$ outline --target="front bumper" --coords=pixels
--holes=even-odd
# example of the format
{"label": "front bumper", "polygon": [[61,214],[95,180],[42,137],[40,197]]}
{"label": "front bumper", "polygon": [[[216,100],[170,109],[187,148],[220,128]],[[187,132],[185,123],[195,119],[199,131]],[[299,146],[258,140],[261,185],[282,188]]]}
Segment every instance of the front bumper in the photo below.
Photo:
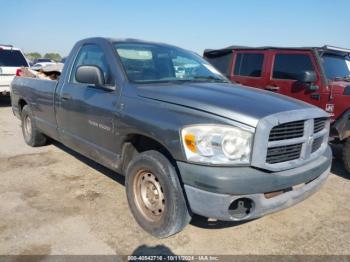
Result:
{"label": "front bumper", "polygon": [[[200,166],[181,162],[177,162],[184,186],[189,205],[193,213],[212,218],[223,220],[231,220],[236,221],[253,219],[295,205],[314,193],[323,185],[327,178],[331,167],[332,155],[330,148],[328,147],[324,154],[317,159],[301,167],[275,173],[267,172],[249,167],[216,167]],[[273,197],[267,198],[265,193],[275,192],[282,191],[284,192]],[[245,208],[241,199],[249,200],[251,204],[249,209]],[[236,201],[238,205],[238,209],[232,209],[237,207],[234,203]],[[243,214],[240,211],[248,213]]]}

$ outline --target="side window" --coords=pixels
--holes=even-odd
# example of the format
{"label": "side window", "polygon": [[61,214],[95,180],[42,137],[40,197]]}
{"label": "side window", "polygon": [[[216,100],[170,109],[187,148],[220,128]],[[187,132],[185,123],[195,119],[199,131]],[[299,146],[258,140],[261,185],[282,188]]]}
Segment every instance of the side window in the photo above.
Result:
{"label": "side window", "polygon": [[239,76],[260,77],[261,77],[262,69],[263,65],[264,55],[259,53],[253,54],[255,53],[238,53],[236,59],[234,70],[234,75]]}
{"label": "side window", "polygon": [[276,79],[295,79],[295,75],[298,74],[302,73],[304,71],[314,71],[314,68],[310,56],[306,54],[276,54],[275,57],[273,71],[273,78]]}
{"label": "side window", "polygon": [[210,57],[205,57],[206,60],[210,63],[218,70],[223,74],[226,76],[229,76],[230,74],[230,65],[232,56],[232,52],[228,53],[230,54],[225,54],[220,56]]}
{"label": "side window", "polygon": [[106,84],[112,84],[110,72],[107,60],[103,51],[100,47],[94,44],[87,44],[82,47],[79,52],[77,56],[72,69],[70,78],[70,82],[74,83],[78,83],[75,78],[76,71],[79,66],[84,65],[92,65],[97,66],[101,69],[103,73],[105,78]]}

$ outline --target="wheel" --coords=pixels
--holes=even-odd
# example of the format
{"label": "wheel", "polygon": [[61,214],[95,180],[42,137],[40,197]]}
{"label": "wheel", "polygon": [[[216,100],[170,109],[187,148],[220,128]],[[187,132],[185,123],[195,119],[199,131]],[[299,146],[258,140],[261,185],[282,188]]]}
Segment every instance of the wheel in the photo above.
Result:
{"label": "wheel", "polygon": [[343,143],[342,148],[342,159],[344,167],[349,174],[350,172],[350,138],[347,138],[345,142]]}
{"label": "wheel", "polygon": [[25,142],[29,145],[33,147],[41,146],[45,145],[47,141],[47,137],[38,130],[35,124],[35,122],[33,118],[32,112],[29,106],[25,105],[22,110],[21,116],[22,124],[22,131]]}
{"label": "wheel", "polygon": [[130,209],[139,225],[146,231],[156,237],[161,238],[167,237],[180,231],[189,223],[191,219],[181,185],[174,167],[165,156],[158,152],[151,150],[142,153],[134,157],[127,169],[125,183],[127,197]]}

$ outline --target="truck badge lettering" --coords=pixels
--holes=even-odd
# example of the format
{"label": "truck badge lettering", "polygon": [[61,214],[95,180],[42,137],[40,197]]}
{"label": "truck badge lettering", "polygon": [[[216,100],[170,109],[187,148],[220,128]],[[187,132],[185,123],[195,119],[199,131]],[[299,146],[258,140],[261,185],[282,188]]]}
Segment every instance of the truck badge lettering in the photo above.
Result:
{"label": "truck badge lettering", "polygon": [[96,121],[88,120],[89,125],[105,130],[109,132],[110,130],[111,132],[111,127],[104,125],[100,123],[94,122]]}

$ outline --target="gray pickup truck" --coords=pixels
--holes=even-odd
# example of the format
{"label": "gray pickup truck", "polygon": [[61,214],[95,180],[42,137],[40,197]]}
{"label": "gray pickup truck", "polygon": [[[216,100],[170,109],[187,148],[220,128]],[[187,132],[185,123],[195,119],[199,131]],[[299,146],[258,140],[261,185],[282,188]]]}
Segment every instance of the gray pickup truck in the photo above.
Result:
{"label": "gray pickup truck", "polygon": [[191,52],[169,45],[128,39],[123,40],[92,38],[78,42],[69,55],[59,81],[53,81],[22,77],[16,77],[12,83],[12,108],[15,115],[21,119],[25,142],[31,146],[43,146],[49,136],[87,157],[125,176],[125,185],[128,202],[135,219],[143,229],[157,237],[167,237],[180,231],[189,223],[193,214],[224,220],[236,221],[253,219],[288,207],[301,201],[316,191],[326,181],[331,165],[331,151],[327,143],[329,131],[329,117],[323,110],[299,101],[247,87],[234,86],[201,57]]}

